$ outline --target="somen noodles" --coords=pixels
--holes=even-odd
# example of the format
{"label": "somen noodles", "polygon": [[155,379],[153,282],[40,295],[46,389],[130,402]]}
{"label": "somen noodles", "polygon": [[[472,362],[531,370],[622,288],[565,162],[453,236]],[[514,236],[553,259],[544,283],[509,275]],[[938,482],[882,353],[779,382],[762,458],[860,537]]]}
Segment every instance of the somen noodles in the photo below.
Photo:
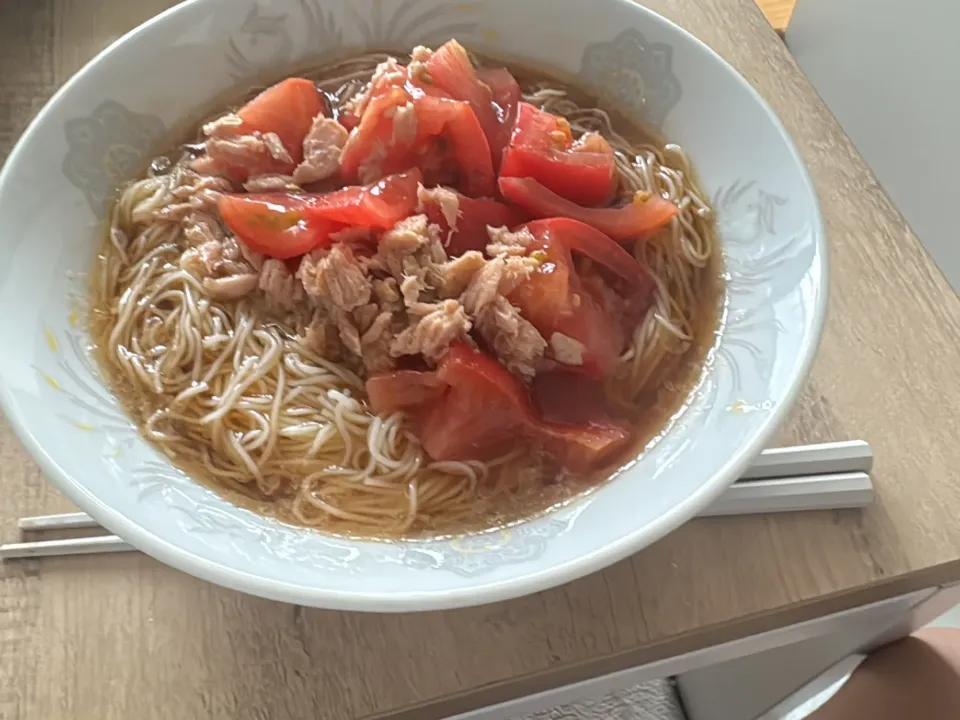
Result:
{"label": "somen noodles", "polygon": [[[241,110],[213,115],[194,138],[153,162],[144,176],[123,189],[114,207],[92,284],[91,323],[102,372],[146,437],[186,472],[246,506],[295,523],[334,532],[379,536],[438,534],[492,527],[560,503],[610,477],[664,426],[699,376],[717,325],[721,273],[712,215],[681,148],[627,123],[574,88],[540,73],[514,68],[523,98],[496,102],[514,78],[491,62],[472,59],[494,111],[444,89],[445,74],[459,59],[456,42],[435,53],[418,47],[405,67],[382,53],[356,57],[302,75],[321,91],[314,100],[306,81],[276,85]],[[572,314],[594,309],[612,328],[601,337],[544,309],[538,289],[557,279],[557,266],[570,276]],[[610,151],[609,187],[578,182],[570,193],[522,163],[598,161],[599,176]],[[617,239],[624,215],[594,214],[647,210],[666,200],[663,227]],[[587,230],[631,252],[642,275],[606,264]],[[461,141],[477,127],[487,138],[493,173],[467,171],[476,144]],[[253,104],[270,94],[309,109],[300,124]],[[463,392],[473,376],[491,383],[482,407]],[[583,219],[541,208],[553,200],[584,210]],[[527,121],[552,127],[539,151]],[[393,152],[407,132],[415,154]],[[508,417],[512,442],[494,429]],[[377,135],[375,112],[393,133]],[[391,92],[400,98],[385,112],[381,107]],[[602,204],[580,193],[606,193]],[[492,286],[480,286],[485,273],[496,276]],[[471,212],[489,221],[469,226]]]}

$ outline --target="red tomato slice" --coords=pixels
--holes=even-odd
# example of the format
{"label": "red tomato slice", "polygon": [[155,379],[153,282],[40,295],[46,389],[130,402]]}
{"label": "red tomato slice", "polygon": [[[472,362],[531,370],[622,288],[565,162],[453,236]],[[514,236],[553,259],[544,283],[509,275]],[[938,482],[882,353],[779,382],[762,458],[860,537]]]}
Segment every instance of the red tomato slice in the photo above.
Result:
{"label": "red tomato slice", "polygon": [[510,301],[519,308],[522,316],[533,324],[548,341],[560,318],[570,316],[574,311],[572,296],[574,292],[571,288],[571,274],[575,273],[569,251],[562,246],[545,247],[541,245],[540,250],[543,254],[539,267],[528,280],[515,289],[509,296]]}
{"label": "red tomato slice", "polygon": [[518,435],[531,426],[535,417],[532,406],[520,381],[489,355],[461,343],[453,346],[438,366],[437,377],[450,387],[440,402],[433,403],[423,416],[420,432],[421,442],[429,455],[437,460],[491,459],[507,451]]}
{"label": "red tomato slice", "polygon": [[344,111],[340,111],[335,118],[348,132],[359,126],[359,118],[354,114]]}
{"label": "red tomato slice", "polygon": [[407,412],[426,452],[435,460],[489,459],[504,452],[511,441],[536,422],[534,411],[521,383],[493,358],[463,343],[452,346],[435,371],[398,371],[370,378],[366,386],[371,405],[377,414],[388,415],[401,409]]}
{"label": "red tomato slice", "polygon": [[218,202],[218,208],[222,219],[239,240],[255,251],[276,259],[288,259],[304,254],[329,241],[329,234],[343,228],[342,224],[321,220],[307,219],[304,212],[309,203],[309,198],[279,193],[270,194],[223,195]]}
{"label": "red tomato slice", "polygon": [[541,442],[569,471],[586,472],[609,459],[630,437],[629,427],[612,422],[598,422],[592,425],[564,425],[543,421],[537,414],[521,382],[494,359],[478,350],[461,343],[453,346],[434,372],[398,371],[370,378],[367,382],[367,390],[374,411],[384,416],[399,410],[407,412],[427,454],[435,460],[481,460],[496,457],[517,442]]}
{"label": "red tomato slice", "polygon": [[408,410],[439,398],[448,387],[436,377],[436,373],[410,370],[399,370],[368,378],[366,385],[366,389],[371,406],[376,414],[382,417],[387,417],[398,411]]}
{"label": "red tomato slice", "polygon": [[324,101],[312,81],[301,78],[288,78],[265,90],[236,112],[243,122],[237,129],[240,134],[248,134],[257,131],[264,133],[272,132],[278,136],[297,165],[303,158],[303,141],[310,129],[314,119],[324,111]]}
{"label": "red tomato slice", "polygon": [[581,221],[566,217],[555,217],[527,222],[527,227],[534,236],[540,238],[550,237],[548,242],[560,243],[571,251],[583,254],[628,282],[634,287],[642,291],[649,292],[653,290],[653,283],[649,271],[633,256],[604,233]]}
{"label": "red tomato slice", "polygon": [[507,132],[511,132],[516,119],[518,107],[522,97],[521,88],[512,74],[506,68],[483,68],[476,71],[478,79],[490,88],[493,100],[498,112],[499,120],[506,126]]}
{"label": "red tomato slice", "polygon": [[533,178],[501,177],[499,181],[500,190],[504,197],[536,217],[562,217],[571,218],[587,224],[618,241],[643,238],[666,225],[680,211],[675,204],[657,194],[645,198],[639,192],[630,204],[621,208],[586,208],[567,200]]}
{"label": "red tomato slice", "polygon": [[625,420],[613,418],[607,405],[602,382],[566,371],[540,372],[533,381],[532,393],[536,407],[544,418],[543,435],[546,448],[569,470],[580,471],[596,467],[607,460],[628,441],[632,434],[630,426]]}
{"label": "red tomato slice", "polygon": [[449,142],[460,173],[460,188],[467,195],[474,197],[492,197],[496,190],[496,176],[493,168],[489,144],[480,123],[468,103],[429,96],[416,99],[415,104],[418,121],[418,139],[420,144],[442,134]]}
{"label": "red tomato slice", "polygon": [[263,174],[290,174],[303,158],[303,140],[309,131],[316,116],[324,113],[323,99],[311,81],[300,78],[289,78],[267,89],[237,111],[242,122],[237,126],[219,128],[218,136],[223,137],[256,133],[275,133],[291,157],[292,163],[279,160],[269,156],[257,156],[241,160],[235,156],[216,151],[212,146],[208,146],[208,161],[210,170],[240,183],[252,176]]}
{"label": "red tomato slice", "polygon": [[[625,343],[625,338],[619,319],[612,316],[607,312],[600,301],[584,287],[580,286],[575,294],[579,301],[571,312],[555,316],[552,326],[553,332],[560,333],[581,343],[584,347],[582,365],[563,366],[592,377],[603,378],[611,376],[619,365],[619,359]],[[545,335],[549,341],[550,336]]]}
{"label": "red tomato slice", "polygon": [[[458,172],[461,188],[467,194],[473,196],[490,196],[494,194],[496,185],[488,143],[479,122],[467,103],[417,92],[415,97],[406,89],[392,87],[370,100],[357,126],[351,133],[341,155],[341,173],[348,182],[355,182],[361,177],[379,177],[417,167],[436,175],[437,149],[443,147],[443,139],[449,144],[449,155]],[[398,129],[397,120],[402,112],[407,112],[410,103],[417,118],[407,126],[415,129],[415,135]],[[439,163],[447,162],[447,153],[440,152]]]}
{"label": "red tomato slice", "polygon": [[534,404],[541,416],[548,422],[571,425],[576,424],[590,425],[595,424],[609,424],[611,418],[602,381],[564,370],[539,371],[532,382],[531,393]]}
{"label": "red tomato slice", "polygon": [[540,427],[539,437],[546,451],[554,457],[562,467],[574,473],[584,473],[598,469],[612,460],[629,442],[633,434],[628,424],[613,424],[606,426],[575,426],[544,423]]}
{"label": "red tomato slice", "polygon": [[490,240],[486,227],[514,227],[527,219],[524,213],[516,208],[490,199],[473,199],[444,187],[436,190],[450,192],[456,199],[458,211],[455,229],[451,233],[451,227],[438,199],[428,191],[426,197],[422,199],[423,212],[428,216],[430,222],[440,226],[445,249],[449,257],[455,257],[471,250],[483,252]]}
{"label": "red tomato slice", "polygon": [[[393,135],[394,124],[393,117],[398,109],[411,100],[409,94],[401,88],[391,88],[369,101],[356,127],[352,131],[342,151],[340,162],[340,173],[346,181],[352,183],[357,182],[363,169],[365,175],[371,173],[379,177],[390,173],[383,168],[389,165],[402,164],[404,159],[410,159],[411,163],[405,167],[400,167],[397,171],[408,169],[412,165],[412,145],[405,143],[402,147],[398,146]],[[374,168],[372,166],[378,155],[382,155]]]}
{"label": "red tomato slice", "polygon": [[495,167],[499,168],[502,162],[504,150],[508,144],[513,129],[516,122],[518,107],[522,97],[521,88],[511,73],[504,68],[477,69],[477,78],[490,88],[500,125],[496,136],[488,138],[493,156]]}
{"label": "red tomato slice", "polygon": [[422,179],[420,170],[414,169],[405,173],[388,176],[370,185],[359,187],[347,187],[328,194],[310,197],[310,204],[303,210],[306,218],[318,218],[352,226],[385,229],[391,228],[399,221],[411,215],[416,208],[418,186]]}
{"label": "red tomato slice", "polygon": [[502,149],[502,121],[495,106],[491,88],[480,80],[463,46],[455,40],[450,40],[438,49],[434,53],[426,64],[426,68],[435,86],[445,92],[453,99],[469,103],[484,133],[492,152],[493,163],[495,168],[499,166]]}
{"label": "red tomato slice", "polygon": [[537,108],[534,105],[522,101],[518,105],[518,114],[516,126],[512,129],[511,146],[539,152],[546,152],[552,150],[567,152],[572,146],[573,142],[572,132],[567,120]]}
{"label": "red tomato slice", "polygon": [[555,240],[546,225],[534,226],[532,230],[544,255],[536,272],[509,295],[510,301],[519,308],[522,316],[531,322],[549,343],[554,333],[559,333],[583,345],[581,364],[564,366],[573,371],[599,378],[609,377],[619,364],[619,355],[624,343],[624,335],[618,319],[606,311],[603,303],[583,286],[573,266],[570,250],[562,241]]}
{"label": "red tomato slice", "polygon": [[603,138],[594,137],[589,150],[574,143],[568,123],[563,119],[538,109],[531,104],[520,102],[515,126],[504,154],[500,172],[501,177],[533,178],[568,200],[584,205],[599,206],[609,202],[616,188],[615,157],[612,149]]}

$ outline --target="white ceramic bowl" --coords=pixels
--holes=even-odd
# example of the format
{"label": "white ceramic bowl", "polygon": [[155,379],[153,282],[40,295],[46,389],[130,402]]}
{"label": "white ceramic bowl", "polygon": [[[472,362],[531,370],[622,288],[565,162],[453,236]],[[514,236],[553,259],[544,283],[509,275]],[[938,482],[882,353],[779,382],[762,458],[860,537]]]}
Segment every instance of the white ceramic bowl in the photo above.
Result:
{"label": "white ceramic bowl", "polygon": [[[738,73],[691,35],[630,0],[485,0],[192,0],[158,16],[112,45],[67,83],[40,112],[7,161],[0,182],[0,308],[0,397],[7,418],[52,482],[104,526],[156,558],[193,575],[256,595],[313,606],[376,611],[422,610],[486,603],[540,590],[588,574],[645,547],[691,518],[721,494],[765,444],[799,391],[817,347],[826,307],[826,247],[816,197],[804,167],[778,119]],[[714,351],[714,363],[687,409],[663,440],[628,471],[582,501],[508,529],[443,541],[369,542],[337,538],[289,526],[239,509],[180,473],[142,440],[98,378],[87,355],[82,301],[98,235],[116,188],[134,177],[170,130],[208,108],[212,98],[246,80],[276,73],[339,48],[435,46],[454,36],[475,49],[559,69],[652,123],[688,151],[717,210],[727,272],[727,326]]]}

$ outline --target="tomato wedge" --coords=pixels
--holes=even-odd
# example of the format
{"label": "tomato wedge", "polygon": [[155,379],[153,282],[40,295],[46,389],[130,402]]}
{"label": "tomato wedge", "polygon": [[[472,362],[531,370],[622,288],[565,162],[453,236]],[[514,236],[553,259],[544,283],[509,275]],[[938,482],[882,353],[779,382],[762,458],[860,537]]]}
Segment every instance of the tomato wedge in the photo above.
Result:
{"label": "tomato wedge", "polygon": [[348,182],[374,179],[420,166],[425,172],[432,170],[437,163],[437,149],[449,144],[449,151],[440,153],[440,163],[448,162],[455,167],[462,191],[471,196],[492,196],[497,188],[487,140],[475,115],[467,103],[418,92],[416,98],[405,88],[390,87],[383,93],[372,98],[361,116],[359,124],[351,133],[341,155],[341,173]]}
{"label": "tomato wedge", "polygon": [[[374,180],[384,175],[409,169],[402,166],[405,160],[409,160],[412,148],[409,142],[397,148],[398,140],[394,134],[395,117],[398,109],[410,102],[410,96],[401,88],[393,87],[370,99],[357,125],[351,132],[341,154],[340,163],[341,174],[347,182],[357,182],[362,175],[373,175]],[[378,158],[380,152],[384,157]],[[391,169],[391,165],[398,166]]]}
{"label": "tomato wedge", "polygon": [[600,425],[577,426],[542,423],[539,435],[546,451],[552,455],[562,467],[577,473],[586,473],[608,462],[629,443],[632,434],[629,426],[624,423],[617,423],[606,426]]}
{"label": "tomato wedge", "polygon": [[366,389],[370,403],[376,414],[382,417],[388,417],[396,412],[406,410],[436,399],[442,395],[446,389],[446,385],[438,379],[436,373],[431,371],[398,370],[392,372],[370,377],[366,383]]}
{"label": "tomato wedge", "polygon": [[442,401],[433,404],[423,416],[420,431],[421,442],[430,456],[436,459],[491,459],[507,451],[519,432],[522,432],[534,422],[533,410],[522,384],[491,356],[461,343],[453,346],[438,367],[437,378],[449,387]]}
{"label": "tomato wedge", "polygon": [[517,119],[504,154],[500,172],[501,178],[516,177],[535,179],[561,196],[573,202],[589,206],[602,206],[609,202],[616,188],[615,156],[607,141],[597,135],[589,135],[590,141],[574,143],[569,125],[566,120],[539,109],[528,103],[520,102],[518,108]]}
{"label": "tomato wedge", "polygon": [[426,68],[434,85],[448,94],[451,98],[469,103],[484,133],[492,152],[494,167],[499,167],[502,150],[502,123],[495,106],[491,88],[480,80],[464,47],[455,40],[450,40],[435,51],[426,64]]}
{"label": "tomato wedge", "polygon": [[611,414],[606,401],[605,391],[602,382],[566,371],[556,370],[538,373],[533,382],[532,393],[535,405],[545,420],[546,448],[566,467],[588,467],[595,462],[596,453],[603,455],[608,447],[612,449],[621,446],[631,435],[630,425],[624,419],[615,419]]}
{"label": "tomato wedge", "polygon": [[533,402],[538,411],[546,421],[561,424],[580,424],[587,425],[597,422],[608,425],[612,420],[606,400],[606,394],[602,381],[565,370],[541,370],[532,381],[531,394]]}
{"label": "tomato wedge", "polygon": [[239,240],[255,251],[270,257],[284,260],[299,256],[329,242],[329,237],[331,233],[343,228],[342,224],[320,219],[307,219],[305,211],[309,204],[309,198],[286,194],[256,194],[234,195],[225,194],[218,200],[218,209],[224,222]]}
{"label": "tomato wedge", "polygon": [[624,345],[624,334],[619,322],[608,313],[598,299],[577,283],[572,283],[567,287],[565,296],[552,284],[539,281],[540,276],[536,274],[508,297],[520,310],[522,315],[530,321],[553,346],[554,334],[562,335],[582,346],[578,362],[565,362],[556,357],[559,366],[595,378],[607,378],[614,373],[619,364],[619,357]]}
{"label": "tomato wedge", "polygon": [[[486,227],[514,227],[528,218],[520,209],[489,199],[473,199],[447,188],[436,188],[420,191],[420,206],[431,222],[440,226],[445,249],[449,257],[455,257],[471,250],[483,252],[490,241]],[[452,208],[456,208],[456,220],[452,225],[448,216]]]}
{"label": "tomato wedge", "polygon": [[422,176],[418,169],[389,176],[367,186],[349,187],[323,195],[310,197],[308,206],[304,208],[304,216],[310,219],[317,218],[356,227],[387,229],[413,213],[417,204],[417,192]]}
{"label": "tomato wedge", "polygon": [[[213,172],[241,183],[251,176],[263,174],[290,174],[303,158],[303,142],[316,116],[323,113],[324,105],[321,96],[311,81],[300,78],[289,78],[265,90],[237,111],[241,123],[219,126],[207,146],[207,155],[194,162],[202,172]],[[278,159],[266,153],[237,152],[219,144],[214,140],[253,134],[276,134],[290,157],[290,161]]]}
{"label": "tomato wedge", "polygon": [[302,78],[288,78],[262,92],[236,112],[244,123],[237,127],[238,134],[247,134],[257,131],[263,133],[273,132],[278,136],[296,164],[303,160],[303,142],[312,125],[314,119],[324,111],[323,99],[312,81]]}
{"label": "tomato wedge", "polygon": [[435,371],[416,371],[402,370],[369,378],[366,387],[373,411],[382,416],[401,410],[406,411],[425,450],[435,460],[489,459],[505,451],[505,446],[534,421],[533,409],[520,382],[493,358],[463,343],[452,346]]}
{"label": "tomato wedge", "polygon": [[460,174],[460,187],[465,194],[472,197],[492,197],[496,191],[496,179],[489,145],[481,125],[468,103],[429,96],[425,96],[414,101],[419,125],[417,143],[422,144],[438,136],[444,135],[449,143]]}
{"label": "tomato wedge", "polygon": [[500,191],[505,198],[536,217],[564,217],[577,220],[593,227],[615,240],[619,241],[644,238],[665,225],[680,211],[675,204],[658,195],[646,195],[638,193],[630,204],[621,208],[589,208],[578,205],[557,194],[543,184],[532,178],[501,177],[499,181]]}
{"label": "tomato wedge", "polygon": [[540,254],[540,264],[536,272],[509,295],[509,300],[520,309],[522,316],[531,322],[546,339],[557,355],[555,343],[564,341],[553,337],[556,333],[579,345],[579,357],[567,361],[565,357],[557,356],[556,360],[569,370],[597,378],[609,377],[616,369],[625,338],[619,319],[607,312],[604,301],[595,295],[581,281],[573,265],[569,238],[578,230],[567,219],[556,218],[530,223],[526,226],[537,240],[537,244],[529,249]]}
{"label": "tomato wedge", "polygon": [[515,122],[519,103],[522,97],[521,88],[512,74],[506,68],[483,68],[477,70],[477,78],[490,88],[493,101],[496,107],[500,121],[505,126],[509,136]]}
{"label": "tomato wedge", "polygon": [[481,460],[496,457],[518,441],[540,442],[571,472],[585,472],[598,466],[626,443],[630,436],[629,428],[602,420],[590,425],[565,425],[544,421],[538,415],[520,381],[490,356],[463,343],[453,345],[436,371],[398,371],[369,378],[367,388],[372,407],[377,414],[388,415],[399,410],[407,412],[425,450],[434,460]]}
{"label": "tomato wedge", "polygon": [[493,156],[495,167],[499,169],[502,163],[503,153],[508,143],[517,118],[518,106],[522,97],[522,90],[514,77],[506,68],[486,68],[477,70],[477,78],[490,88],[500,125],[495,136],[488,138]]}
{"label": "tomato wedge", "polygon": [[637,259],[609,237],[595,228],[581,221],[566,217],[555,217],[528,222],[526,226],[535,237],[542,238],[548,243],[559,243],[571,251],[582,254],[609,270],[614,274],[627,281],[636,289],[645,292],[653,291],[653,283],[649,272]]}

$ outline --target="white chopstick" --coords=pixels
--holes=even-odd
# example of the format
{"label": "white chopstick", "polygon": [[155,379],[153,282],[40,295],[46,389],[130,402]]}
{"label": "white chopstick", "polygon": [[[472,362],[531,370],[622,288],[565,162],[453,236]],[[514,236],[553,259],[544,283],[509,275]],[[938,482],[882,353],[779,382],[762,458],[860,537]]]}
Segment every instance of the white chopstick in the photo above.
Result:
{"label": "white chopstick", "polygon": [[104,536],[18,543],[0,545],[0,558],[4,559],[104,553],[131,551],[136,549],[118,537],[113,535]]}
{"label": "white chopstick", "polygon": [[863,472],[846,472],[841,473],[739,482],[730,487],[715,503],[700,513],[698,517],[709,517],[829,509],[846,509],[864,507],[870,504],[873,498],[873,487],[869,476]]}
{"label": "white chopstick", "polygon": [[88,515],[82,512],[71,513],[28,517],[18,519],[18,530],[25,531],[65,530],[97,528],[101,526]]}
{"label": "white chopstick", "polygon": [[[698,516],[709,517],[824,509],[840,509],[866,507],[873,501],[873,485],[867,473],[872,469],[873,459],[872,449],[866,442],[859,440],[770,449],[763,451],[738,482],[732,486],[711,506]],[[114,534],[97,537],[14,543],[0,546],[0,559],[8,559],[128,551],[137,549]],[[20,532],[100,528],[99,524],[85,512],[20,518],[18,525]]]}
{"label": "white chopstick", "polygon": [[873,464],[873,453],[868,443],[861,440],[847,441],[768,449],[762,452],[746,472],[741,476],[740,481],[747,480],[854,472],[869,473]]}

